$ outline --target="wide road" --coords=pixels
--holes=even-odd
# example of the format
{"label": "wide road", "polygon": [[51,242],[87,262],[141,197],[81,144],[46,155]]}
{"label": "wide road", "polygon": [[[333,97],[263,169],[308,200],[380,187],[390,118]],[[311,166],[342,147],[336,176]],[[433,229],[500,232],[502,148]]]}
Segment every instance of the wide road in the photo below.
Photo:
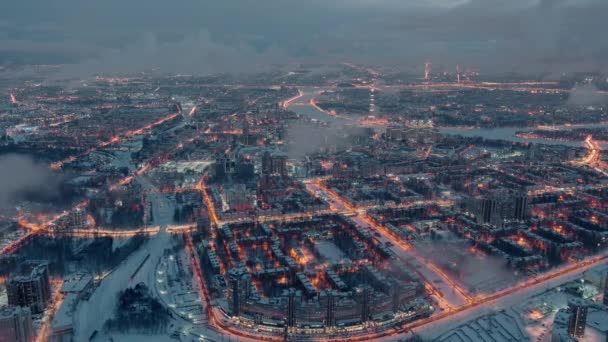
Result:
{"label": "wide road", "polygon": [[400,240],[392,236],[388,230],[372,221],[363,210],[358,210],[337,194],[326,187],[318,180],[314,180],[306,184],[308,190],[313,194],[321,193],[329,203],[331,209],[338,213],[348,211],[357,213],[351,219],[359,226],[372,229],[379,234],[378,239],[381,243],[387,244],[389,241],[392,245],[390,248],[399,259],[412,266],[413,270],[418,274],[425,283],[428,291],[432,293],[439,304],[442,310],[451,310],[473,300],[460,286],[453,281],[441,270],[415,252],[414,248]]}
{"label": "wide road", "polygon": [[[608,252],[557,268],[535,277],[523,281],[511,287],[483,296],[472,298],[465,293],[461,293],[449,278],[433,265],[408,254],[413,250],[408,244],[404,246],[384,229],[375,225],[361,211],[352,219],[358,224],[376,229],[381,235],[381,242],[391,241],[397,248],[393,250],[398,256],[414,263],[418,262],[419,274],[434,280],[433,275],[440,278],[438,284],[444,281],[445,286],[440,289],[444,301],[449,302],[449,308],[427,319],[423,319],[393,330],[376,334],[372,333],[365,337],[346,339],[351,341],[378,338],[389,340],[403,339],[412,330],[424,337],[433,338],[467,321],[496,310],[507,308],[532,296],[577,278],[585,271],[591,268],[608,262]],[[307,189],[313,193],[322,193],[325,197],[334,211],[339,212],[357,210],[346,201],[324,186],[318,181],[314,180],[307,183]],[[455,298],[460,298],[462,302],[458,305],[447,301]],[[432,286],[438,290],[437,283]]]}

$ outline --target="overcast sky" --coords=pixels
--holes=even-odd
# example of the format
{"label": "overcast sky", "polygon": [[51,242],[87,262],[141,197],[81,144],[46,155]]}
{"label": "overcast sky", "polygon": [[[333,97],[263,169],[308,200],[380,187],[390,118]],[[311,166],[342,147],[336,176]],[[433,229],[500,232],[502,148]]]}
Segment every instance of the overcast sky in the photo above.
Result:
{"label": "overcast sky", "polygon": [[425,60],[448,67],[458,64],[490,71],[518,71],[537,70],[558,71],[608,69],[608,40],[607,36],[608,0],[19,0],[15,1],[0,1],[0,63],[70,63],[69,71],[74,74],[92,72],[132,71],[139,69],[160,67],[166,71],[204,73],[219,71],[257,70],[276,63],[346,61],[398,65],[408,68],[422,65]]}

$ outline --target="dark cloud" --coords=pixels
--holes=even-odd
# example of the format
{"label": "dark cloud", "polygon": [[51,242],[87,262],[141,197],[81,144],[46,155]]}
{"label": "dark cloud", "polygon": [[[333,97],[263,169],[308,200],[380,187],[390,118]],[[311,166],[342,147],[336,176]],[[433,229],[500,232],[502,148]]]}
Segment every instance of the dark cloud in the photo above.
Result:
{"label": "dark cloud", "polygon": [[601,0],[271,0],[260,1],[240,0],[230,1],[186,0],[174,1],[154,0],[142,1],[24,0],[0,3],[0,42],[10,43],[0,51],[0,62],[5,54],[11,57],[35,54],[42,57],[46,52],[58,60],[62,44],[66,45],[62,56],[67,63],[75,64],[76,74],[87,67],[103,71],[116,67],[121,71],[144,67],[162,67],[174,71],[207,73],[219,69],[254,69],[260,65],[273,63],[277,60],[286,63],[310,60],[316,62],[343,60],[402,66],[420,65],[423,60],[430,60],[436,65],[481,67],[485,71],[559,71],[608,69],[608,40],[604,39],[605,17],[608,13],[608,2]]}

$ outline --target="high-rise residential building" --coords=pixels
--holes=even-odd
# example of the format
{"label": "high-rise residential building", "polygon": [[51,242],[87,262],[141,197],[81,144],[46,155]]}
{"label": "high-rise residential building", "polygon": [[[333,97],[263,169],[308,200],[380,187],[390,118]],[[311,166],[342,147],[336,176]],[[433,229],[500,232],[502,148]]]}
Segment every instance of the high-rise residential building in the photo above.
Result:
{"label": "high-rise residential building", "polygon": [[34,334],[31,315],[29,308],[16,306],[11,308],[7,307],[0,309],[0,342],[30,342],[33,340]]}
{"label": "high-rise residential building", "polygon": [[28,307],[32,314],[38,314],[43,312],[51,299],[51,290],[49,278],[48,268],[46,263],[30,262],[25,262],[20,267],[18,274],[10,276],[7,287],[8,303],[11,306],[15,306]]}
{"label": "high-rise residential building", "polygon": [[568,325],[570,320],[571,314],[570,310],[566,309],[559,309],[555,315],[552,327],[551,339],[550,342],[576,342],[577,340],[571,336],[568,332]]}
{"label": "high-rise residential building", "polygon": [[608,271],[605,276],[604,286],[603,297],[603,303],[608,306]]}
{"label": "high-rise residential building", "polygon": [[478,219],[478,223],[491,223],[496,217],[497,205],[497,201],[492,198],[480,198],[478,204],[478,211],[476,215]]}
{"label": "high-rise residential building", "polygon": [[523,193],[517,193],[515,194],[514,195],[514,207],[513,218],[518,221],[523,221],[527,218],[528,214],[528,198],[527,194]]}
{"label": "high-rise residential building", "polygon": [[370,320],[372,313],[372,296],[373,290],[368,286],[366,285],[356,289],[357,297],[360,309],[360,314],[361,322],[366,322]]}
{"label": "high-rise residential building", "polygon": [[287,163],[287,155],[281,152],[276,152],[270,153],[269,151],[265,151],[262,157],[262,174],[265,175],[272,175],[270,174],[279,175],[285,178],[288,174]]}
{"label": "high-rise residential building", "polygon": [[245,267],[239,267],[229,270],[228,275],[228,299],[229,309],[232,315],[236,316],[240,315],[242,306],[250,295],[251,283],[251,279]]}
{"label": "high-rise residential building", "polygon": [[400,299],[400,292],[404,290],[398,286],[400,285],[395,281],[394,280],[390,281],[389,294],[391,296],[392,300],[392,308],[393,312],[398,312],[400,308],[401,304]]}
{"label": "high-rise residential building", "polygon": [[226,176],[234,173],[236,166],[236,162],[228,155],[224,155],[217,158],[215,164],[215,177],[222,178]]}
{"label": "high-rise residential building", "polygon": [[325,327],[335,327],[336,323],[336,303],[338,295],[336,290],[327,289],[321,292],[320,296],[324,301],[325,306],[326,310],[325,317]]}
{"label": "high-rise residential building", "polygon": [[473,213],[478,224],[488,224],[501,227],[508,221],[524,221],[528,216],[528,198],[525,193],[515,192],[507,192],[499,191],[497,192],[490,192],[475,198],[471,202],[467,204],[469,211]]}
{"label": "high-rise residential building", "polygon": [[263,175],[268,175],[272,173],[272,159],[271,155],[269,151],[265,151],[262,157],[262,165],[261,170]]}
{"label": "high-rise residential building", "polygon": [[288,292],[287,311],[287,319],[286,319],[288,328],[289,327],[294,327],[296,324],[296,289],[294,288],[289,288]]}
{"label": "high-rise residential building", "polygon": [[587,315],[587,306],[583,300],[578,298],[574,298],[569,301],[568,305],[571,312],[570,318],[568,324],[568,331],[569,335],[575,338],[583,338],[585,334],[586,321]]}
{"label": "high-rise residential building", "polygon": [[211,230],[211,221],[206,211],[207,210],[201,210],[201,214],[200,215],[197,219],[197,230],[205,240],[207,238],[210,236]]}
{"label": "high-rise residential building", "polygon": [[273,157],[273,173],[277,174],[285,178],[288,174],[287,163],[287,155],[280,153],[276,153]]}

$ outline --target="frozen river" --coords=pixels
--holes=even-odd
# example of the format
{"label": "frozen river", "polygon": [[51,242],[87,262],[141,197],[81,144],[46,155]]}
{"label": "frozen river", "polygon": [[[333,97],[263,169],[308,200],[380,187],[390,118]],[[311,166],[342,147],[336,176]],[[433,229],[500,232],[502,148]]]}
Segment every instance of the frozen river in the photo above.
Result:
{"label": "frozen river", "polygon": [[[557,141],[542,139],[531,139],[516,137],[517,132],[531,132],[534,128],[514,127],[484,128],[440,127],[439,130],[442,134],[453,135],[460,135],[464,137],[478,137],[486,139],[496,139],[515,142],[532,143],[578,147],[583,147],[583,141]],[[304,95],[288,107],[298,114],[320,121],[331,123],[344,121],[344,118],[328,115],[309,104],[309,101],[324,90],[317,88],[300,88]],[[596,124],[569,126],[556,126],[555,129],[568,129],[588,127],[608,127],[608,124],[603,123]]]}

